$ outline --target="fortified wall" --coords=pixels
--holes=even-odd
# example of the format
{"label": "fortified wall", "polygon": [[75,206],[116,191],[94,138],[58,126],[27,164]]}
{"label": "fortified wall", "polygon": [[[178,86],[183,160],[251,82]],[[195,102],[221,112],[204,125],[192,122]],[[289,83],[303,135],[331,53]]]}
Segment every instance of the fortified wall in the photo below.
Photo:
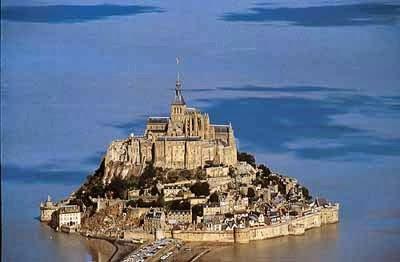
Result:
{"label": "fortified wall", "polygon": [[172,231],[172,237],[178,239],[180,239],[184,241],[193,242],[227,242],[234,243],[235,241],[233,231]]}
{"label": "fortified wall", "polygon": [[316,213],[314,213],[300,217],[285,223],[247,228],[242,229],[236,228],[232,231],[172,231],[172,237],[191,242],[205,241],[216,242],[241,243],[247,243],[254,240],[261,240],[283,236],[290,235],[300,235],[304,234],[306,230],[328,224],[337,223],[339,220],[339,206],[337,203],[336,206],[325,208]]}

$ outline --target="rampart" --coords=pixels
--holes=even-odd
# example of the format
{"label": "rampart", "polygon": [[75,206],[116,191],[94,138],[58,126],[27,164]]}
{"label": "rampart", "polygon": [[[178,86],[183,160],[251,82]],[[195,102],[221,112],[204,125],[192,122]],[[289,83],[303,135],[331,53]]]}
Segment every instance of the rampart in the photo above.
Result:
{"label": "rampart", "polygon": [[289,235],[300,235],[304,234],[306,230],[324,225],[325,224],[337,223],[339,220],[339,204],[331,207],[325,208],[313,213],[293,219],[287,222],[277,224],[254,227],[246,228],[236,228],[231,231],[180,231],[172,231],[172,237],[187,241],[200,242],[205,241],[214,242],[247,243],[253,240],[260,240],[272,238]]}
{"label": "rampart", "polygon": [[181,239],[185,241],[194,242],[231,242],[231,243],[235,242],[233,231],[202,231],[198,230],[198,231],[193,230],[189,231],[174,231],[176,230],[172,231],[172,237],[174,238]]}

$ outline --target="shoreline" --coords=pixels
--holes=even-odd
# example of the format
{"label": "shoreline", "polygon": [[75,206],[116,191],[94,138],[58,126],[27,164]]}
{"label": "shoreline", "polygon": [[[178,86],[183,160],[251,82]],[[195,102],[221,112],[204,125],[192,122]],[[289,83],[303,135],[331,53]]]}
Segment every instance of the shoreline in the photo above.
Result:
{"label": "shoreline", "polygon": [[[114,239],[98,237],[86,237],[90,240],[96,240],[103,241],[109,244],[113,247],[113,251],[109,256],[106,261],[111,262],[116,262],[120,261],[128,254],[134,251],[138,248],[138,245],[124,241]],[[85,237],[84,235],[78,233],[81,237]]]}
{"label": "shoreline", "polygon": [[[191,261],[189,262],[202,261],[214,261],[209,257],[213,257],[215,253],[217,253],[224,249],[233,247],[238,246],[245,246],[250,243],[244,243],[222,242],[192,241],[188,241],[183,245],[182,249],[175,254],[174,261],[181,262],[186,262]],[[315,227],[307,229],[303,235],[308,235],[313,231],[321,228],[327,226],[338,224],[338,222],[334,223],[326,224],[319,227]],[[282,238],[296,237],[296,235],[284,235],[256,241],[251,241],[251,242],[266,241],[275,239]],[[191,250],[185,254],[185,248],[190,248]]]}
{"label": "shoreline", "polygon": [[[326,207],[310,214],[305,215],[292,220],[270,225],[262,225],[254,227],[240,228],[235,228],[229,231],[211,231],[181,230],[164,232],[164,236],[168,238],[179,239],[185,243],[183,248],[178,248],[175,252],[178,261],[196,261],[205,255],[216,250],[217,247],[225,246],[233,244],[247,244],[252,241],[263,240],[294,235],[304,235],[309,229],[322,227],[326,225],[339,222],[339,204],[334,206]],[[129,239],[144,238],[143,231],[139,235],[131,234],[128,238],[124,240],[103,235],[89,235],[88,232],[78,231],[70,234],[76,234],[88,240],[98,240],[103,241],[98,243],[89,241],[87,246],[94,261],[101,259],[112,262],[120,261],[130,253],[136,250],[140,245],[131,242]],[[109,246],[103,245],[104,242],[112,246],[112,251]]]}
{"label": "shoreline", "polygon": [[[191,231],[180,231],[170,232],[172,238],[182,240],[184,243],[182,247],[174,250],[174,261],[189,262],[201,261],[211,253],[213,254],[222,248],[240,244],[247,244],[253,241],[284,237],[292,235],[303,235],[311,229],[323,227],[328,224],[333,224],[338,222],[338,206],[335,208],[331,208],[301,217],[288,223],[287,222],[274,225],[240,229],[238,228],[229,232]],[[97,235],[88,236],[81,232],[70,233],[84,238],[88,249],[88,253],[94,261],[102,260],[112,262],[119,262],[129,254],[138,249],[140,245],[132,243],[128,240],[115,239],[110,237]],[[43,223],[50,227],[47,223]],[[326,217],[326,219],[321,218]]]}
{"label": "shoreline", "polygon": [[181,249],[177,251],[174,255],[174,261],[179,262],[191,262],[200,261],[203,257],[211,252],[213,252],[216,250],[229,246],[230,246],[234,243],[225,243],[205,242],[185,242]]}
{"label": "shoreline", "polygon": [[[109,237],[93,236],[87,236],[80,232],[68,232],[58,231],[51,227],[48,222],[39,221],[39,223],[48,227],[56,233],[65,234],[70,235],[68,234],[79,236],[84,242],[87,248],[87,252],[95,262],[100,259],[104,259],[109,262],[116,262],[120,261],[128,254],[132,252],[138,248],[138,244],[129,243],[128,241],[113,239]],[[107,251],[111,246],[112,248],[112,252]]]}
{"label": "shoreline", "polygon": [[110,262],[114,259],[115,259],[115,257],[117,254],[119,249],[118,246],[109,240],[105,240],[108,242],[113,245],[114,249],[114,251],[111,255],[107,261]]}
{"label": "shoreline", "polygon": [[120,244],[115,241],[112,241],[114,242],[108,240],[108,242],[112,244],[115,248],[115,250],[108,260],[106,261],[111,262],[116,262],[120,261],[127,255],[137,249],[137,247],[133,247],[133,246],[128,247],[127,245]]}

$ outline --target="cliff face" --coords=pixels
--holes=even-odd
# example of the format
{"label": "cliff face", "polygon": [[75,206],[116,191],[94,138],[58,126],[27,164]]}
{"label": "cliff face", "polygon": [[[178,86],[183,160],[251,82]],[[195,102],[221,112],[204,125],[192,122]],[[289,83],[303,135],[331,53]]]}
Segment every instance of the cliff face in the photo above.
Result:
{"label": "cliff face", "polygon": [[114,141],[110,145],[98,168],[90,175],[87,178],[85,182],[78,190],[74,192],[74,196],[81,201],[82,201],[85,206],[93,206],[92,198],[105,197],[107,192],[116,194],[115,197],[121,197],[120,194],[124,189],[119,185],[115,188],[116,185],[112,186],[111,181],[115,178],[120,178],[125,180],[135,176],[140,176],[144,169],[144,165],[136,163],[132,154],[132,144],[130,143],[130,139]]}
{"label": "cliff face", "polygon": [[117,140],[112,142],[108,148],[104,160],[105,162],[103,178],[102,180],[104,184],[109,184],[113,178],[117,177],[125,179],[131,176],[139,176],[144,168],[144,164],[138,159],[139,155],[137,151],[138,148],[137,141],[136,141],[129,138],[125,140]]}

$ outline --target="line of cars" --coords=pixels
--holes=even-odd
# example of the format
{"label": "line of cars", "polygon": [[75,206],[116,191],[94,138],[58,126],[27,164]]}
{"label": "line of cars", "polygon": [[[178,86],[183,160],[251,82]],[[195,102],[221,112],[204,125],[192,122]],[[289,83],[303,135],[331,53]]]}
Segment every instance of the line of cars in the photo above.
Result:
{"label": "line of cars", "polygon": [[[159,251],[163,249],[167,246],[171,244],[175,244],[176,240],[172,239],[160,239],[162,240],[158,240],[140,248],[140,249],[136,250],[123,259],[122,262],[143,262],[148,258],[154,257]],[[165,259],[160,261],[164,261],[173,253],[171,252],[166,253],[169,254]]]}
{"label": "line of cars", "polygon": [[171,251],[167,253],[162,256],[161,255],[160,261],[167,261],[167,259],[174,253]]}

